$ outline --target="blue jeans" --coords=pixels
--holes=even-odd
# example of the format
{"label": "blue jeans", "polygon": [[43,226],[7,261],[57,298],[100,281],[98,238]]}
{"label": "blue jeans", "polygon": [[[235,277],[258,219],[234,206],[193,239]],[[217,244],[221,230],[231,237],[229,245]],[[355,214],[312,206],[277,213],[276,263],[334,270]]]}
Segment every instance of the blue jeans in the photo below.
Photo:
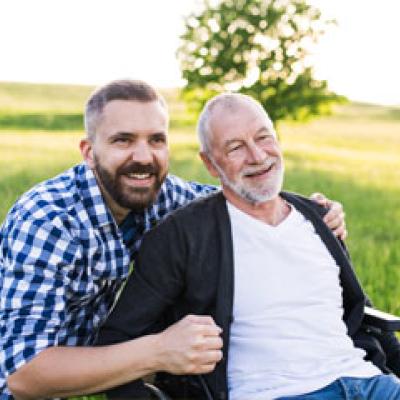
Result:
{"label": "blue jeans", "polygon": [[285,397],[281,397],[276,400],[400,400],[400,380],[394,376],[390,375],[380,375],[370,378],[351,378],[349,377],[339,378],[329,385],[321,389],[307,394]]}

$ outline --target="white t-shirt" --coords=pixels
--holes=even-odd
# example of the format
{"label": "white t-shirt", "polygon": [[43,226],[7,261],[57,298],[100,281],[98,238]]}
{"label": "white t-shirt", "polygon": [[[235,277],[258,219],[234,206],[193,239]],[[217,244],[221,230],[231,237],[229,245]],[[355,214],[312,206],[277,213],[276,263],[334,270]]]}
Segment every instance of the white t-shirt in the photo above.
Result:
{"label": "white t-shirt", "polygon": [[347,332],[343,318],[342,290],[339,279],[339,268],[309,221],[293,207],[287,218],[275,227],[258,220],[241,211],[228,202],[228,209],[232,227],[234,255],[234,304],[228,358],[228,385],[231,400],[273,399],[277,397],[304,394],[322,388],[341,376],[370,377],[382,372],[371,363],[364,361],[365,352],[355,347]]}

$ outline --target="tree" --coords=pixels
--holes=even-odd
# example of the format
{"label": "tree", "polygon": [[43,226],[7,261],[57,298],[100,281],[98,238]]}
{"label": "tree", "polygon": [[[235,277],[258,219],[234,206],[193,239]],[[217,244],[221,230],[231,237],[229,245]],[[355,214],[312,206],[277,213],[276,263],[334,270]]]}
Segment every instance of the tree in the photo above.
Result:
{"label": "tree", "polygon": [[304,120],[313,115],[323,114],[330,111],[330,105],[345,99],[328,90],[327,82],[314,79],[312,68],[309,64],[310,49],[324,32],[327,25],[333,21],[323,21],[320,11],[303,0],[224,0],[216,1],[204,0],[202,12],[187,16],[185,23],[185,32],[181,37],[182,43],[177,53],[183,76],[187,83],[183,91],[184,98],[196,109],[200,109],[209,98],[222,91],[231,90],[249,94],[260,101],[274,122],[285,119]]}

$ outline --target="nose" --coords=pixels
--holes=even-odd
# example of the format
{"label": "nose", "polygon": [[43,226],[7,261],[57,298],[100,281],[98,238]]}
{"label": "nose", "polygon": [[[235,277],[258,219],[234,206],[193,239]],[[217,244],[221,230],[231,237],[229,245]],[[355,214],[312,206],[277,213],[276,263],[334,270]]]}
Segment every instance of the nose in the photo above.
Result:
{"label": "nose", "polygon": [[143,164],[147,164],[152,163],[153,159],[153,155],[150,146],[148,142],[144,140],[140,140],[142,141],[137,141],[133,147],[131,156],[133,161],[136,162]]}
{"label": "nose", "polygon": [[247,153],[247,158],[249,163],[252,164],[262,164],[265,160],[266,156],[267,156],[264,150],[254,142],[252,142],[248,144]]}

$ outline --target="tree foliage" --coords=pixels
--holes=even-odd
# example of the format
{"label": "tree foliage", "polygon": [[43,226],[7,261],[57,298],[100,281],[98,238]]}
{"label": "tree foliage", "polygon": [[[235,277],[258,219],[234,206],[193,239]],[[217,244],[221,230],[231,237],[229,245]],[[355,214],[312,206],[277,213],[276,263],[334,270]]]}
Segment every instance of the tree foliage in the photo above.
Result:
{"label": "tree foliage", "polygon": [[303,0],[224,0],[216,1],[204,0],[202,10],[187,17],[185,23],[185,32],[181,37],[182,43],[177,53],[183,76],[187,83],[184,89],[184,98],[195,108],[201,108],[212,95],[228,90],[238,91],[252,96],[261,102],[273,121],[286,119],[303,120],[313,115],[329,112],[331,104],[345,99],[328,90],[326,81],[321,81],[314,78],[312,68],[309,64],[310,49],[317,41],[330,21],[324,21],[319,10]]}

